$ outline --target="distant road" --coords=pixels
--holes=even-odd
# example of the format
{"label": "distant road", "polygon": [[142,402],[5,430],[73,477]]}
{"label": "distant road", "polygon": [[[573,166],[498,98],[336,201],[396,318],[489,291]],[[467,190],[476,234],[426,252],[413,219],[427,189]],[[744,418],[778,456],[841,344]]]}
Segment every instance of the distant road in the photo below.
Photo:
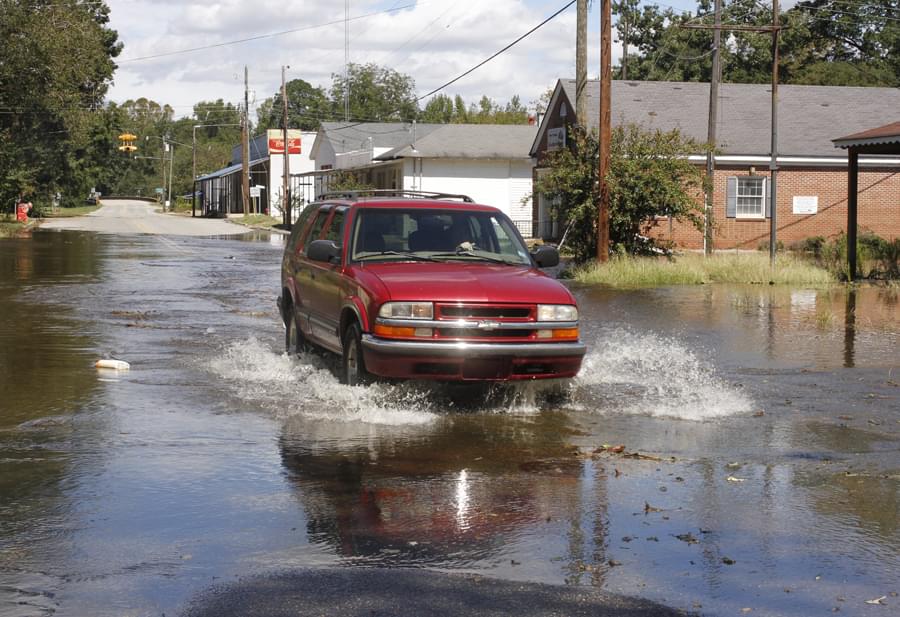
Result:
{"label": "distant road", "polygon": [[143,234],[189,236],[207,236],[234,235],[246,233],[250,229],[218,219],[195,218],[163,214],[156,211],[160,206],[137,200],[111,200],[104,201],[101,208],[85,216],[47,220],[40,226],[44,229],[81,230],[112,234]]}

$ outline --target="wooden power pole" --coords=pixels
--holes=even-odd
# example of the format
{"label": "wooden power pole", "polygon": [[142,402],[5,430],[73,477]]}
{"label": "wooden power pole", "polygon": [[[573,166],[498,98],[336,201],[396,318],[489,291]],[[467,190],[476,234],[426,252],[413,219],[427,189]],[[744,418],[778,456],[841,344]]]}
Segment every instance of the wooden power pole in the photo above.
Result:
{"label": "wooden power pole", "polygon": [[[778,0],[773,0],[773,24],[769,26],[721,25],[718,18],[720,11],[717,11],[717,24],[712,26],[697,24],[684,24],[679,27],[690,29],[712,29],[717,34],[722,30],[753,32],[770,32],[772,36],[772,50],[773,58],[771,104],[771,146],[769,190],[768,200],[770,211],[770,261],[774,267],[777,241],[776,234],[777,225],[776,218],[777,190],[776,186],[777,164],[777,119],[779,54],[778,45],[778,34],[780,30]],[[710,220],[707,218],[706,233],[710,233]],[[711,211],[707,211],[707,217],[711,216]],[[718,55],[718,45],[716,45],[716,55]]]}
{"label": "wooden power pole", "polygon": [[242,170],[241,174],[242,178],[242,186],[243,212],[246,217],[249,213],[250,207],[250,196],[249,177],[250,173],[249,158],[249,105],[248,82],[248,70],[245,64],[245,84],[244,103],[242,119]]}
{"label": "wooden power pole", "polygon": [[721,75],[721,58],[720,51],[722,0],[715,0],[715,19],[713,35],[712,64],[709,98],[708,125],[708,133],[707,140],[709,149],[706,164],[707,184],[704,227],[704,250],[706,255],[711,255],[713,251],[713,214],[714,200],[715,150],[717,143],[717,126],[718,92]]}
{"label": "wooden power pole", "polygon": [[771,98],[771,146],[769,200],[770,214],[770,262],[773,269],[775,265],[777,242],[777,185],[776,181],[777,173],[778,136],[777,125],[778,87],[779,49],[778,41],[779,29],[779,5],[778,0],[773,0],[772,49],[773,60]]}
{"label": "wooden power pole", "polygon": [[597,260],[602,263],[608,262],[610,241],[609,232],[609,220],[610,198],[608,176],[610,161],[611,146],[610,142],[611,136],[611,0],[601,0],[601,39],[600,60],[601,64],[600,97],[599,164],[598,174],[599,190],[598,227]]}
{"label": "wooden power pole", "polygon": [[576,115],[578,124],[587,128],[586,90],[587,80],[587,44],[588,0],[577,0],[576,56]]}
{"label": "wooden power pole", "polygon": [[283,218],[283,223],[286,228],[290,228],[292,221],[290,186],[290,173],[289,156],[288,133],[288,105],[286,89],[285,69],[289,67],[282,66],[282,79],[281,92],[283,105],[282,110],[283,138],[284,147],[283,164],[282,210]]}

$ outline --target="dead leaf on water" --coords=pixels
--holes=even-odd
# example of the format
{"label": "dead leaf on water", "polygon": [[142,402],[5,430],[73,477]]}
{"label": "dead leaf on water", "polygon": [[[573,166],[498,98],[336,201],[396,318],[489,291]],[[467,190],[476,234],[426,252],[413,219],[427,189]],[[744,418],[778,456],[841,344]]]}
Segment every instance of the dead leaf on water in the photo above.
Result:
{"label": "dead leaf on water", "polygon": [[733,476],[730,476],[726,478],[727,481],[733,483],[741,483],[746,481],[746,480],[742,478],[738,478]]}
{"label": "dead leaf on water", "polygon": [[866,604],[877,605],[885,605],[885,604],[884,600],[888,597],[886,596],[881,596],[881,597],[870,600],[866,600],[865,602]]}

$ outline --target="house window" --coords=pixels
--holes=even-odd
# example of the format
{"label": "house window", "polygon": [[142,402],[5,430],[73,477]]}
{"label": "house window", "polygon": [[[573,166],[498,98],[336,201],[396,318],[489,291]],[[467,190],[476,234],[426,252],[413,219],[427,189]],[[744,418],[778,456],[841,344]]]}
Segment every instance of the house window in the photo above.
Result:
{"label": "house window", "polygon": [[727,199],[726,214],[728,218],[749,219],[763,219],[769,215],[766,201],[766,178],[762,176],[735,176],[727,178]]}

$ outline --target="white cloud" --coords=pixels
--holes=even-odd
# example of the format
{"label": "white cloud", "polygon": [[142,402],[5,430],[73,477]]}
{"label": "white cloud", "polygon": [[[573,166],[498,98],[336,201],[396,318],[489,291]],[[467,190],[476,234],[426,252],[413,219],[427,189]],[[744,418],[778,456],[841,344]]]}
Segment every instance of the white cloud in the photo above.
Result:
{"label": "white cloud", "polygon": [[[253,99],[258,103],[275,93],[280,84],[281,65],[290,65],[288,79],[298,78],[329,88],[333,74],[344,71],[344,3],[327,0],[308,0],[286,3],[280,0],[224,0],[216,2],[161,0],[109,0],[111,23],[125,46],[109,98],[118,102],[142,96],[173,105],[177,115],[190,115],[194,102],[221,98],[234,103],[243,99],[243,66],[248,65]],[[415,3],[414,7],[353,20],[350,24],[350,61],[380,64],[412,76],[421,95],[464,72],[519,37],[564,5],[564,0],[428,0]],[[574,77],[575,13],[574,6],[504,54],[448,88],[446,94],[460,94],[470,103],[485,95],[503,103],[516,93],[526,103],[536,99],[560,77]],[[413,0],[351,0],[351,18],[412,4]],[[595,7],[590,24],[589,75],[598,75],[599,25]],[[303,28],[293,33],[173,55],[161,54]]]}

